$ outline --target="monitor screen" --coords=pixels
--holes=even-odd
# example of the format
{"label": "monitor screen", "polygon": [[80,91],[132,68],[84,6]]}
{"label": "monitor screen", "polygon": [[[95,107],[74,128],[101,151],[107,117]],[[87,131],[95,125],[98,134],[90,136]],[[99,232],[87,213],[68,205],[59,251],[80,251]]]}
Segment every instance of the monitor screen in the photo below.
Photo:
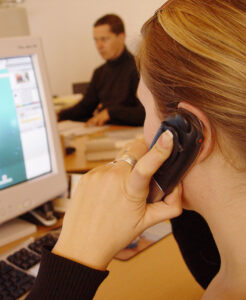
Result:
{"label": "monitor screen", "polygon": [[0,58],[0,120],[0,140],[5,142],[0,145],[0,168],[1,172],[0,185],[0,190],[14,185],[43,175],[52,171],[49,146],[47,136],[47,129],[45,123],[44,115],[36,76],[32,58],[31,56],[22,56],[24,57],[6,58]]}
{"label": "monitor screen", "polygon": [[59,136],[57,128],[56,119],[47,77],[47,72],[40,39],[29,37],[18,38],[0,39],[0,223],[19,215],[63,193],[66,189],[67,185]]}

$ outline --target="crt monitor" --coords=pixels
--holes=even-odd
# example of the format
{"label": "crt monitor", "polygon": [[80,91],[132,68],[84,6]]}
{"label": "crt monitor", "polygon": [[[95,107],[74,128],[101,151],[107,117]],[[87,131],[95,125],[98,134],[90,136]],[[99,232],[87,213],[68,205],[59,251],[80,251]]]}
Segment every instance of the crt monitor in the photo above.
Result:
{"label": "crt monitor", "polygon": [[67,183],[63,160],[63,156],[57,129],[56,118],[49,87],[45,63],[40,39],[31,37],[8,38],[0,39],[0,224],[24,213],[63,193],[67,187]]}

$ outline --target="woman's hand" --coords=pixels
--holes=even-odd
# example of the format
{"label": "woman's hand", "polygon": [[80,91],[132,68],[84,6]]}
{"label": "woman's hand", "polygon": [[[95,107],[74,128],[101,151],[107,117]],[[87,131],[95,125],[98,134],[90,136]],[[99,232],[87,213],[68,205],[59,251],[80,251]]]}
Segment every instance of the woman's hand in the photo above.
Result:
{"label": "woman's hand", "polygon": [[182,212],[180,189],[176,187],[174,191],[162,201],[149,204],[146,203],[151,178],[171,153],[173,144],[172,139],[172,134],[167,130],[159,139],[153,148],[149,152],[144,140],[136,140],[129,148],[127,154],[139,160],[134,167],[124,161],[120,161],[114,164],[109,164],[94,169],[82,177],[64,219],[63,227],[58,241],[53,250],[54,253],[68,258],[93,268],[104,270],[115,254],[126,246],[135,238],[147,228],[164,220],[178,216]]}

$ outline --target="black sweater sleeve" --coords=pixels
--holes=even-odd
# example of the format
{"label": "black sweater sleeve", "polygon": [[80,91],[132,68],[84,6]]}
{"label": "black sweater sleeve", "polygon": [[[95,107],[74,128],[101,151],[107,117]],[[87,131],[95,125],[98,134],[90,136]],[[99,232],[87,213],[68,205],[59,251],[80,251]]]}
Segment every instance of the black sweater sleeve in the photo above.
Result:
{"label": "black sweater sleeve", "polygon": [[61,111],[58,115],[58,120],[60,121],[65,120],[82,121],[86,121],[90,118],[92,117],[94,111],[97,107],[99,103],[99,99],[98,98],[96,89],[96,85],[98,78],[97,69],[93,74],[92,79],[86,92],[86,93],[83,98],[79,103],[72,107]]}
{"label": "black sweater sleeve", "polygon": [[47,248],[43,248],[40,269],[33,288],[28,296],[25,300],[66,300],[70,299],[77,300],[89,300],[93,299],[97,289],[101,283],[107,276],[109,272],[96,270],[85,266],[52,253]]}
{"label": "black sweater sleeve", "polygon": [[144,122],[145,114],[144,107],[140,104],[139,104],[135,106],[128,106],[130,107],[124,106],[120,106],[120,105],[113,107],[108,108],[109,113],[110,117],[110,122],[114,124],[119,124],[133,126],[142,126]]}
{"label": "black sweater sleeve", "polygon": [[[139,76],[135,66],[134,67],[131,74],[128,80],[126,85],[125,90],[129,89],[130,91],[129,95],[120,94],[123,97],[127,98],[122,100],[114,102],[116,104],[109,107],[108,106],[108,110],[110,118],[110,122],[114,124],[123,124],[133,126],[142,126],[144,122],[145,116],[145,111],[143,106],[137,97],[136,92],[137,94],[137,89],[139,81]],[[127,105],[127,102],[130,94],[130,98],[133,98],[133,102],[135,102],[135,105]]]}

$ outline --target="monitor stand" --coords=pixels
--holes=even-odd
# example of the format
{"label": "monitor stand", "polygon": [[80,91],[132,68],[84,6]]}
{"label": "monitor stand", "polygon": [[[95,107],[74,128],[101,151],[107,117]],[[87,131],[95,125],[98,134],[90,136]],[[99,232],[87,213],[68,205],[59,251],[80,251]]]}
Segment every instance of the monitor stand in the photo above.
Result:
{"label": "monitor stand", "polygon": [[12,220],[11,220],[0,225],[0,247],[22,238],[36,232],[37,230],[37,226],[33,224],[23,220],[17,218]]}

